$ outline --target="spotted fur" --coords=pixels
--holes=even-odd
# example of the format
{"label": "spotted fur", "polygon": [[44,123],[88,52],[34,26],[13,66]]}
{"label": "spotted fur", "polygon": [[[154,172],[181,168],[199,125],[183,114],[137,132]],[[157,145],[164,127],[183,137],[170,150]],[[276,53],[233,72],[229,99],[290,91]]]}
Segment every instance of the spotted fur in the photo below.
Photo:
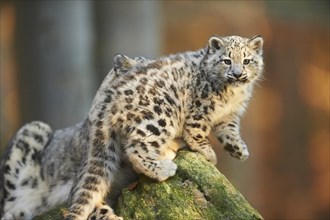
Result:
{"label": "spotted fur", "polygon": [[[93,105],[88,118],[90,125],[90,145],[88,159],[84,167],[80,170],[79,179],[74,186],[71,194],[69,219],[86,218],[93,208],[102,206],[103,199],[109,191],[115,174],[120,171],[119,165],[121,161],[127,160],[131,163],[134,170],[158,181],[163,181],[175,174],[177,167],[173,160],[176,152],[181,145],[175,143],[177,139],[182,140],[193,150],[201,153],[212,163],[216,164],[216,156],[207,138],[211,131],[215,131],[225,149],[233,156],[240,159],[247,159],[248,151],[239,134],[239,119],[243,112],[251,95],[254,83],[260,76],[263,65],[261,53],[263,40],[259,37],[248,39],[234,36],[224,38],[212,37],[209,41],[208,47],[198,51],[178,54],[156,60],[150,60],[134,66],[125,74],[118,77],[112,82],[101,88]],[[102,170],[101,174],[93,171]],[[113,216],[113,211],[110,218],[118,218]],[[88,193],[93,196],[84,196]]]}
{"label": "spotted fur", "polygon": [[33,215],[32,210],[36,209],[41,212],[43,211],[43,205],[45,198],[39,195],[48,190],[48,188],[41,170],[41,162],[42,152],[45,146],[51,138],[52,132],[51,128],[46,124],[36,121],[26,125],[19,130],[16,136],[12,141],[12,146],[5,161],[2,161],[2,169],[4,177],[2,182],[3,188],[1,202],[3,207],[1,211],[5,211],[2,219],[6,220],[15,219],[32,219]]}
{"label": "spotted fur", "polygon": [[132,69],[134,65],[145,63],[149,60],[148,59],[143,57],[139,57],[131,58],[125,55],[119,54],[117,54],[114,58],[114,67],[112,72],[111,73],[112,78],[109,80],[111,81],[119,76],[123,74],[125,74]]}
{"label": "spotted fur", "polygon": [[[31,219],[35,216],[66,202],[73,184],[74,177],[84,157],[87,153],[86,149],[88,125],[85,121],[71,127],[53,132],[49,125],[39,121],[34,121],[23,126],[15,135],[9,144],[4,155],[1,160],[0,167],[0,214],[1,220],[24,219]],[[118,69],[112,69],[104,82],[110,82],[116,77],[121,74],[125,74],[129,66],[133,66],[138,62],[143,62],[147,59],[138,57],[132,59],[123,55],[117,55],[114,60],[115,65]],[[133,180],[136,176],[123,161],[122,167],[128,177],[117,175],[118,188],[114,185],[113,189],[115,197],[125,183]]]}
{"label": "spotted fur", "polygon": [[[249,154],[246,146],[239,134],[239,120],[245,109],[252,94],[252,90],[255,83],[260,77],[263,69],[262,50],[263,41],[261,37],[245,38],[234,36],[228,37],[213,37],[209,39],[207,47],[197,51],[181,53],[154,60],[143,59],[139,63],[121,56],[115,58],[115,69],[120,74],[109,74],[102,84],[96,95],[87,119],[74,127],[60,133],[55,132],[52,140],[58,140],[64,137],[64,143],[51,141],[43,157],[50,160],[41,165],[42,169],[47,171],[64,169],[65,175],[43,173],[54,182],[65,179],[63,186],[72,186],[69,198],[69,212],[65,219],[123,219],[114,214],[111,208],[104,202],[108,195],[118,195],[120,188],[136,177],[135,173],[141,173],[158,181],[163,181],[175,174],[177,167],[173,161],[177,150],[186,145],[191,149],[204,155],[206,159],[215,164],[217,159],[207,137],[213,131],[225,148],[233,157],[244,160]],[[59,148],[68,151],[59,158],[53,150],[55,159],[50,159],[48,151]],[[58,159],[61,164],[53,165]],[[68,146],[74,149],[70,151]],[[71,161],[83,161],[79,163]]]}

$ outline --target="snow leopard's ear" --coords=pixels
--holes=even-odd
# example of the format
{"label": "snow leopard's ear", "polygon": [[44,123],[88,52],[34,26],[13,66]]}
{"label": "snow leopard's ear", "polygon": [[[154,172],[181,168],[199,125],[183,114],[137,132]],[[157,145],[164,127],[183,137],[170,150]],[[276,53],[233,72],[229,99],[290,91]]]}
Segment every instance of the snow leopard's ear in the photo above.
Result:
{"label": "snow leopard's ear", "polygon": [[114,68],[115,70],[119,70],[119,69],[124,72],[130,70],[135,63],[135,61],[129,57],[121,54],[117,54],[114,58]]}
{"label": "snow leopard's ear", "polygon": [[208,46],[209,50],[220,50],[221,48],[224,44],[224,43],[220,38],[216,36],[212,36],[209,40],[208,42]]}
{"label": "snow leopard's ear", "polygon": [[260,36],[259,35],[252,37],[248,42],[248,46],[256,52],[257,54],[262,55],[263,47],[263,38]]}

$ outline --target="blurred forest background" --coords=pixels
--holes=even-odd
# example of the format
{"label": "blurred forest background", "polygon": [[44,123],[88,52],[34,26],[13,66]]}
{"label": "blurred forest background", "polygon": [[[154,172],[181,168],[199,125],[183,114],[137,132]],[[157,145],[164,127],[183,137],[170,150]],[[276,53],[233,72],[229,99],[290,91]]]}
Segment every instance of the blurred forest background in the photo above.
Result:
{"label": "blurred forest background", "polygon": [[244,163],[231,158],[217,146],[218,160],[218,167],[266,219],[286,219],[290,220],[319,219],[329,219],[329,21],[329,1],[87,1],[1,1],[0,11],[1,93],[1,152],[17,129],[24,124],[33,120],[41,120],[47,122],[55,129],[66,127],[82,120],[86,117],[93,97],[102,80],[111,68],[114,55],[119,52],[131,56],[155,57],[188,50],[194,50],[205,46],[208,38],[212,35],[240,35],[248,37],[258,34],[262,35],[265,41],[264,52],[266,66],[265,79],[256,89],[254,97],[243,120],[242,134],[250,149],[251,157]]}

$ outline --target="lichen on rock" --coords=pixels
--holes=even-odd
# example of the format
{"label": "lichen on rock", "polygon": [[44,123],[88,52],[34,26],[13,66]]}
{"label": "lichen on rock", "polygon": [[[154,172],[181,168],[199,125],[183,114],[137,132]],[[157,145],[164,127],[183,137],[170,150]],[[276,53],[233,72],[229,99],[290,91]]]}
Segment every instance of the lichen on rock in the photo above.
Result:
{"label": "lichen on rock", "polygon": [[178,165],[178,169],[176,175],[163,182],[159,183],[141,175],[139,183],[134,190],[124,189],[122,194],[117,203],[116,210],[118,215],[122,216],[126,219],[164,219],[168,220],[211,219],[217,220],[226,219],[241,220],[256,219],[263,219],[261,215],[257,212],[219,171],[200,154],[183,150],[179,152],[175,161]]}
{"label": "lichen on rock", "polygon": [[[163,182],[156,182],[142,175],[141,175],[136,188],[126,188],[124,189],[115,206],[115,211],[117,215],[124,217],[125,220],[151,220],[155,219],[166,220],[195,220],[199,219],[216,220],[252,220],[263,219],[261,216],[217,169],[214,165],[205,160],[203,156],[198,153],[183,150],[178,153],[175,161],[178,166],[176,175]],[[54,218],[47,213],[38,218],[38,220],[58,219],[59,213],[64,211],[59,209],[54,212]]]}

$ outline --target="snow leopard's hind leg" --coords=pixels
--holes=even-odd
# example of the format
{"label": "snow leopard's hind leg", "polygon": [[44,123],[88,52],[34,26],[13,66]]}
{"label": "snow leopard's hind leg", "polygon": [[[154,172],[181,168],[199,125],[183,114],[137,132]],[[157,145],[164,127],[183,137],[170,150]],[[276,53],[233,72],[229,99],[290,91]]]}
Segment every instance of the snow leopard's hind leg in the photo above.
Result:
{"label": "snow leopard's hind leg", "polygon": [[1,190],[3,190],[1,198],[2,208],[2,220],[16,219],[31,219],[45,208],[45,203],[48,193],[48,187],[43,177],[41,167],[41,161],[43,150],[51,138],[52,132],[51,128],[46,124],[42,122],[34,121],[22,127],[13,138],[11,144],[7,150],[7,155],[2,159],[1,164],[3,172],[2,181],[3,186]]}

